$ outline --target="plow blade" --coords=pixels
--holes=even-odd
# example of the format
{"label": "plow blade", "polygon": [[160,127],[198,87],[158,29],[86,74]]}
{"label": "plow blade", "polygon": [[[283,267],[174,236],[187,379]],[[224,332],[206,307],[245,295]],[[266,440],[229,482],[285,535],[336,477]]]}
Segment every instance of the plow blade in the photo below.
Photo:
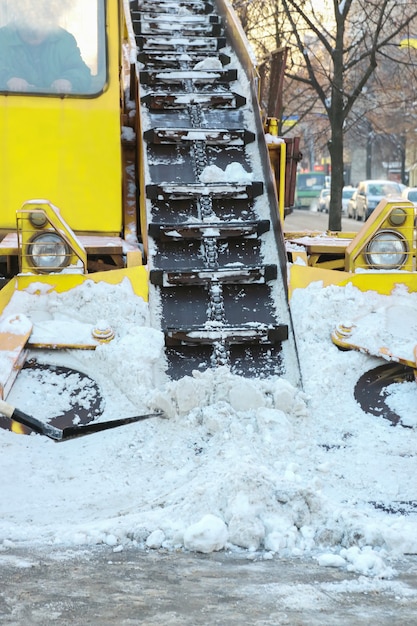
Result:
{"label": "plow blade", "polygon": [[411,383],[415,380],[414,375],[415,370],[404,365],[391,362],[393,363],[386,363],[367,372],[360,377],[355,387],[354,394],[355,399],[361,407],[364,412],[374,416],[388,420],[392,426],[399,426],[405,428],[412,428],[412,418],[410,423],[403,419],[389,405],[386,400],[389,396],[391,385],[396,385],[406,383]]}
{"label": "plow blade", "polygon": [[390,306],[382,307],[368,314],[359,316],[351,322],[340,323],[332,333],[332,342],[340,348],[347,350],[352,349],[367,353],[411,368],[417,370],[416,354],[417,348],[411,338],[416,337],[417,327],[417,309],[411,306],[399,305]]}
{"label": "plow blade", "polygon": [[163,417],[163,413],[159,412],[129,417],[98,423],[92,423],[72,426],[61,429],[47,423],[41,421],[34,417],[27,414],[2,400],[0,400],[0,412],[11,420],[28,427],[37,433],[47,437],[55,441],[62,441],[114,428],[154,417]]}

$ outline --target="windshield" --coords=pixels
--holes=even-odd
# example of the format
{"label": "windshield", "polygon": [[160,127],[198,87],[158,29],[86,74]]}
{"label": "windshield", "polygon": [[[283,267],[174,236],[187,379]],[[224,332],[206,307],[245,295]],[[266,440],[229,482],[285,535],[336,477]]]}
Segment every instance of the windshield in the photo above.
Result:
{"label": "windshield", "polygon": [[400,194],[400,189],[398,185],[394,183],[390,184],[391,183],[374,183],[369,185],[368,194],[372,196],[384,197],[384,196]]}
{"label": "windshield", "polygon": [[326,180],[326,176],[323,174],[315,173],[301,173],[297,175],[297,190],[321,190],[325,185]]}
{"label": "windshield", "polygon": [[0,0],[0,90],[4,92],[23,93],[36,93],[61,95],[92,95],[102,91],[106,82],[104,0]]}

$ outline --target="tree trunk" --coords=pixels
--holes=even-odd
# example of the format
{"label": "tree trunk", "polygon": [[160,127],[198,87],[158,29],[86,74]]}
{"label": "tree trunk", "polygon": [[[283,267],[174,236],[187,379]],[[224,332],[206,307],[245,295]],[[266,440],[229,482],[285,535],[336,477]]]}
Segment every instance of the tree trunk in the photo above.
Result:
{"label": "tree trunk", "polygon": [[[331,161],[331,198],[329,212],[329,230],[336,231],[341,231],[342,190],[344,185],[343,147],[343,119],[339,119],[332,120],[331,131],[331,139],[329,142],[329,149]],[[344,117],[341,111],[340,118]]]}
{"label": "tree trunk", "polygon": [[372,150],[374,133],[373,132],[372,124],[368,121],[368,131],[366,145],[366,176],[367,180],[372,179]]}
{"label": "tree trunk", "polygon": [[336,30],[335,47],[332,54],[333,68],[334,75],[333,79],[330,104],[328,110],[331,132],[331,137],[328,145],[331,163],[331,197],[329,211],[329,229],[335,231],[341,231],[342,197],[342,191],[344,184],[344,162],[343,158],[344,146],[344,136],[343,129],[345,116],[344,113],[343,89],[344,85],[343,62],[343,49],[344,21],[340,15],[336,15]]}

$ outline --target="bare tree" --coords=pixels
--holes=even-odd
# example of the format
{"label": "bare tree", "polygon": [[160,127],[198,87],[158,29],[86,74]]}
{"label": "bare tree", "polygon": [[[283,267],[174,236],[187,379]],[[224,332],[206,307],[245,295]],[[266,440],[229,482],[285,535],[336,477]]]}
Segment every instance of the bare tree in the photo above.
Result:
{"label": "bare tree", "polygon": [[[249,3],[234,0],[239,13],[239,4],[246,4],[247,33],[251,41],[262,41],[257,50],[285,41],[291,50],[286,75],[293,82],[297,83],[309,94],[314,94],[316,106],[327,117],[329,132],[327,144],[331,163],[331,199],[329,215],[329,229],[341,231],[341,200],[344,181],[344,135],[355,117],[367,118],[369,126],[373,111],[379,106],[378,95],[384,94],[384,105],[388,106],[388,96],[391,85],[383,82],[386,78],[383,71],[377,76],[376,71],[379,65],[384,68],[389,57],[391,63],[400,62],[397,55],[389,54],[407,33],[410,26],[417,17],[417,5],[411,0],[330,0],[318,3],[313,0],[253,0]],[[371,84],[371,77],[373,81],[372,98],[367,91],[367,86]],[[257,14],[257,22],[252,22],[252,16]]]}

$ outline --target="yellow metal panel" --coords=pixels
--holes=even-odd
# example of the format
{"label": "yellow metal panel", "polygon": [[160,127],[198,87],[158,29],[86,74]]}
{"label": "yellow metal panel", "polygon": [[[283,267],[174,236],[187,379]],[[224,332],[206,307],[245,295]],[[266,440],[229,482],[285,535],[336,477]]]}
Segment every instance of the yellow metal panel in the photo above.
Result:
{"label": "yellow metal panel", "polygon": [[351,284],[363,292],[368,291],[373,291],[385,295],[391,294],[393,290],[401,286],[405,286],[410,293],[417,292],[417,274],[405,272],[390,272],[372,271],[353,274],[348,272],[323,269],[319,267],[302,266],[297,264],[290,265],[289,280],[289,296],[291,297],[295,289],[301,288],[305,288],[310,284],[316,282],[321,282],[324,287],[331,285],[345,286]]}
{"label": "yellow metal panel", "polygon": [[26,200],[44,197],[60,208],[64,217],[73,230],[119,232],[121,228],[121,161],[119,103],[118,94],[107,93],[95,99],[73,99],[25,96],[0,96],[0,177],[1,199],[0,228],[15,228],[15,213]]}
{"label": "yellow metal panel", "polygon": [[17,288],[17,280],[18,279],[14,278],[7,283],[0,291],[0,314],[4,310],[11,298],[14,292]]}
{"label": "yellow metal panel", "polygon": [[33,293],[33,283],[43,285],[42,289],[42,293],[55,292],[59,293],[69,291],[87,281],[92,281],[96,283],[105,282],[115,285],[120,283],[127,278],[130,282],[134,293],[146,301],[148,300],[148,272],[146,266],[139,266],[126,269],[122,269],[93,273],[88,275],[74,274],[64,274],[38,275],[35,282],[33,276],[29,275],[19,275],[7,283],[7,285],[0,290],[0,315],[11,299],[15,291],[23,291],[29,287]]}
{"label": "yellow metal panel", "polygon": [[[67,291],[88,280],[92,281],[96,283],[103,282],[116,285],[128,278],[131,283],[134,293],[147,301],[148,297],[148,273],[145,266],[137,266],[137,267],[99,272],[92,273],[87,275],[75,274],[50,275],[44,276],[36,276],[36,283],[42,283],[50,286],[50,291],[62,292]],[[27,275],[17,275],[17,285],[19,290],[32,286],[34,281],[33,276]]]}
{"label": "yellow metal panel", "polygon": [[303,266],[296,264],[290,265],[289,280],[289,297],[291,298],[295,289],[302,288],[306,288],[310,283],[317,282],[322,282],[323,287],[333,284],[346,284],[350,279],[351,275],[347,272],[322,269],[318,267]]}
{"label": "yellow metal panel", "polygon": [[106,15],[108,72],[109,80],[105,92],[97,97],[44,96],[32,94],[0,95],[0,230],[15,229],[16,223],[15,212],[28,200],[38,198],[47,199],[60,209],[65,219],[73,231],[120,233],[122,226],[122,181],[119,72],[120,66],[119,3],[108,1]]}
{"label": "yellow metal panel", "polygon": [[308,263],[308,259],[307,254],[305,251],[299,250],[289,250],[288,253],[290,259],[292,263],[302,262],[300,264],[304,263],[307,267]]}
{"label": "yellow metal panel", "polygon": [[381,294],[386,295],[392,294],[393,290],[401,286],[405,286],[410,293],[417,292],[417,274],[412,272],[410,273],[401,271],[395,272],[382,272],[377,270],[372,272],[360,273],[353,274],[344,284],[351,283],[356,287],[362,291],[375,291]]}

